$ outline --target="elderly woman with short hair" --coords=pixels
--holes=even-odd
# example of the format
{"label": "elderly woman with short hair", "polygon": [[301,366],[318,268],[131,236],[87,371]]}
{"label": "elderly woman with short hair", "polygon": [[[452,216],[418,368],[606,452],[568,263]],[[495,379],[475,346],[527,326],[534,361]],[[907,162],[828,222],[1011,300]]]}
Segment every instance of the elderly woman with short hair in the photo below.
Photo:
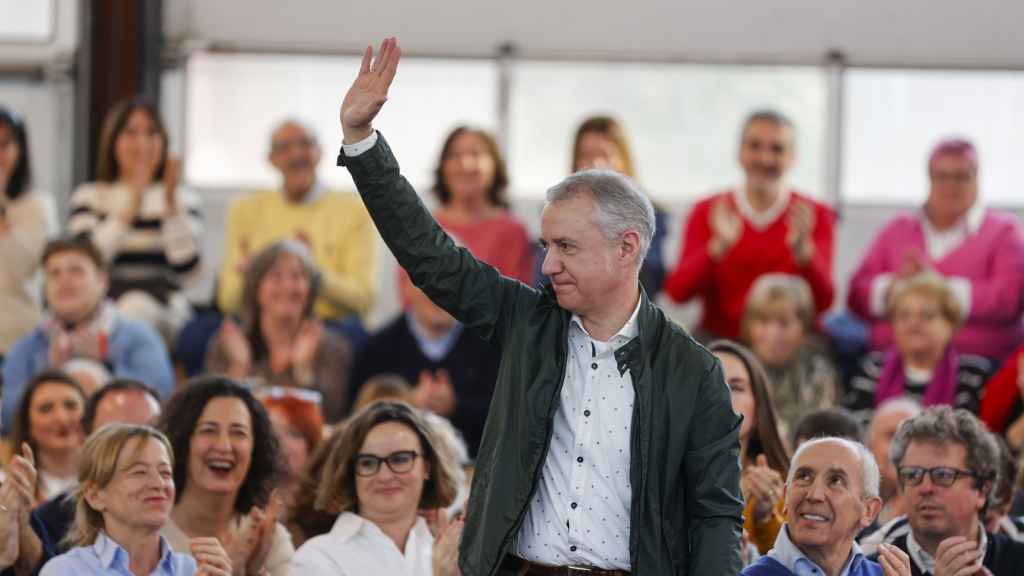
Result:
{"label": "elderly woman with short hair", "polygon": [[313,307],[319,290],[320,276],[307,246],[295,240],[285,239],[270,245],[254,257],[247,268],[244,279],[241,312],[241,326],[229,319],[225,320],[207,353],[206,370],[213,373],[223,373],[237,380],[246,381],[258,388],[269,386],[299,387],[317,390],[322,396],[323,415],[327,422],[336,422],[348,413],[348,375],[353,353],[348,342],[324,328],[323,324],[313,316]]}
{"label": "elderly woman with short hair", "polygon": [[75,491],[76,508],[74,525],[66,540],[77,547],[49,561],[39,573],[43,576],[62,576],[68,574],[154,574],[166,576],[228,576],[232,573],[230,559],[216,538],[196,538],[190,541],[191,556],[174,552],[160,532],[168,521],[175,497],[175,488],[172,471],[173,458],[170,443],[164,435],[151,427],[125,424],[110,424],[91,436],[85,446],[79,477],[79,484]]}
{"label": "elderly woman with short hair", "polygon": [[418,576],[440,576],[457,574],[457,548],[462,521],[449,522],[443,508],[451,504],[456,494],[456,463],[451,460],[434,430],[415,408],[403,403],[379,402],[369,406],[346,423],[340,437],[331,441],[331,451],[323,465],[314,506],[317,511],[338,515],[329,532],[311,538],[297,551],[290,564],[291,574],[316,575],[346,575],[379,574]]}
{"label": "elderly woman with short hair", "polygon": [[742,339],[761,361],[769,377],[776,411],[783,428],[788,429],[799,421],[801,416],[813,411],[832,407],[839,400],[838,375],[827,353],[825,344],[815,337],[815,310],[813,297],[809,284],[799,276],[777,273],[762,275],[754,283],[746,299],[741,328]]}
{"label": "elderly woman with short hair", "polygon": [[852,378],[844,403],[848,408],[860,413],[866,422],[873,410],[889,398],[906,395],[919,401],[925,406],[945,404],[977,413],[984,385],[991,371],[990,363],[982,357],[959,353],[953,344],[955,333],[961,322],[963,310],[953,289],[943,277],[933,272],[924,272],[896,282],[890,290],[887,307],[893,333],[894,344],[888,351],[871,353],[861,361],[857,374]]}

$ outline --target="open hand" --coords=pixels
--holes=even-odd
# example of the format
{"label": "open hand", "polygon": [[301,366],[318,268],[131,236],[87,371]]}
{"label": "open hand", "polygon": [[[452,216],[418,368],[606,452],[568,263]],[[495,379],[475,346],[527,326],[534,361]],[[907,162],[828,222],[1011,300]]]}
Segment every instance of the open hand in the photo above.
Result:
{"label": "open hand", "polygon": [[800,265],[805,265],[814,257],[814,245],[812,241],[812,236],[815,225],[815,214],[811,205],[803,201],[796,201],[790,209],[787,215],[787,244],[791,249],[795,262]]}
{"label": "open hand", "polygon": [[372,46],[368,46],[364,53],[359,74],[346,94],[341,107],[340,117],[345,143],[352,144],[364,139],[372,133],[372,121],[377,115],[386,101],[388,91],[395,76],[401,52],[395,37],[384,39],[374,60]]}
{"label": "open hand", "polygon": [[713,202],[710,213],[710,226],[712,234],[708,249],[713,259],[718,259],[732,248],[739,239],[743,231],[743,221],[728,204],[727,200],[723,198]]}
{"label": "open hand", "polygon": [[434,537],[432,561],[432,576],[461,576],[461,572],[458,567],[459,545],[464,525],[464,519],[458,518],[450,521],[444,509],[436,509],[423,514],[427,517],[429,527]]}
{"label": "open hand", "polygon": [[413,392],[413,402],[419,408],[433,412],[441,416],[449,416],[455,409],[456,399],[454,389],[448,372],[440,368],[436,373],[432,373],[428,370],[424,370],[420,374],[419,380]]}
{"label": "open hand", "polygon": [[980,549],[977,542],[958,536],[945,539],[941,542],[936,550],[934,576],[954,576],[984,574],[982,563],[985,553],[985,549]]}
{"label": "open hand", "polygon": [[753,514],[756,522],[764,522],[771,514],[776,504],[783,494],[784,481],[779,473],[768,466],[766,458],[763,454],[757,457],[754,465],[748,466],[743,470],[741,482],[746,497],[755,499]]}
{"label": "open hand", "polygon": [[883,569],[883,576],[911,576],[910,558],[905,552],[893,545],[883,543],[878,547],[879,556],[878,560]]}

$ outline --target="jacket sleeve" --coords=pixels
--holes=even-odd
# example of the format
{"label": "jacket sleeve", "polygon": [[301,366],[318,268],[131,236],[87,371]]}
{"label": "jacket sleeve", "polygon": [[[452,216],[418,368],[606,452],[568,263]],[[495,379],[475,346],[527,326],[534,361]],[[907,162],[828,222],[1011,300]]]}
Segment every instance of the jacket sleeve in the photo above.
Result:
{"label": "jacket sleeve", "polygon": [[10,432],[16,412],[20,403],[25,387],[37,368],[35,358],[47,345],[45,339],[37,337],[37,332],[33,330],[30,335],[17,342],[4,359],[2,367],[2,416],[0,420],[2,424],[2,431],[5,435]]}
{"label": "jacket sleeve", "polygon": [[816,209],[816,224],[814,228],[812,239],[814,246],[814,254],[810,264],[800,269],[800,274],[808,283],[812,291],[817,311],[822,312],[831,307],[835,292],[832,274],[834,238],[835,213],[827,207],[818,205]]}
{"label": "jacket sleeve", "polygon": [[517,281],[501,276],[496,269],[479,261],[465,248],[457,247],[424,207],[414,189],[400,173],[398,163],[380,132],[373,148],[357,156],[344,158],[346,164],[381,236],[399,263],[408,273],[414,284],[421,289],[438,305],[464,324],[474,329],[486,340],[500,342],[509,331],[517,309],[525,310],[538,301],[540,293]]}
{"label": "jacket sleeve", "polygon": [[887,262],[886,252],[893,247],[888,245],[891,227],[887,226],[876,237],[868,249],[851,279],[848,294],[848,308],[862,318],[870,320],[878,320],[872,307],[872,295],[873,285],[877,278],[883,274],[892,272]]}
{"label": "jacket sleeve", "polygon": [[1021,278],[1024,273],[1024,248],[1020,227],[1015,223],[1011,224],[994,247],[989,266],[990,274],[980,278],[968,278],[971,285],[971,298],[969,320],[978,323],[988,323],[1005,326],[1011,318],[1019,320],[1021,310],[1022,290]]}
{"label": "jacket sleeve", "polygon": [[174,387],[174,374],[163,341],[155,331],[147,325],[136,323],[126,324],[118,329],[124,331],[123,335],[115,334],[114,338],[120,341],[118,345],[120,349],[114,361],[114,372],[116,376],[137,379],[152,387],[165,399],[170,395]]}
{"label": "jacket sleeve", "polygon": [[694,413],[700,416],[692,420],[685,460],[687,509],[690,515],[690,557],[689,574],[737,574],[741,571],[740,545],[742,525],[743,501],[740,489],[739,432],[742,419],[732,409],[729,390],[725,383],[720,363],[716,360],[703,378]]}
{"label": "jacket sleeve", "polygon": [[694,207],[686,224],[685,234],[678,264],[665,280],[664,291],[676,302],[685,302],[704,290],[711,279],[713,263],[706,248],[711,237],[711,230],[708,223],[708,207],[711,203],[700,203]]}
{"label": "jacket sleeve", "polygon": [[1002,435],[1011,423],[1009,420],[1013,407],[1020,395],[1019,389],[1017,385],[1019,362],[1024,353],[1024,348],[1019,348],[1002,366],[998,371],[985,385],[985,390],[981,401],[979,417],[992,431]]}

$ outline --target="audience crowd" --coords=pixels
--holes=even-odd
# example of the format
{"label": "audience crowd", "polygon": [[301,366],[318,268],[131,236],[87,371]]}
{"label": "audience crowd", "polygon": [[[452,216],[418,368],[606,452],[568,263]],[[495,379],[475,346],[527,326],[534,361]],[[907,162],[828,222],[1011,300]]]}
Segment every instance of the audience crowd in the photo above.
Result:
{"label": "audience crowd", "polygon": [[[458,544],[478,451],[502,366],[500,349],[438,307],[398,269],[400,313],[370,333],[365,322],[377,297],[375,231],[359,196],[326,188],[316,176],[322,149],[311,128],[287,118],[271,132],[267,160],[281,175],[280,187],[238,196],[223,223],[204,221],[200,197],[184,185],[157,106],[135,97],[115,105],[104,120],[94,180],[74,190],[62,234],[54,231],[54,210],[33,186],[28,129],[20,116],[0,105],[0,361],[2,368],[0,432],[0,572],[7,574],[458,574]],[[797,158],[792,121],[774,110],[752,112],[739,128],[737,150],[744,181],[697,202],[681,224],[682,247],[673,267],[664,249],[669,213],[655,203],[657,230],[639,275],[646,294],[702,304],[702,318],[692,332],[719,359],[740,426],[744,574],[888,575],[1015,574],[1024,560],[1024,478],[1017,473],[1024,443],[1024,230],[1018,217],[986,206],[978,182],[981,158],[970,141],[938,141],[924,167],[931,182],[924,204],[883,224],[848,283],[845,321],[861,327],[859,341],[823,318],[837,297],[832,255],[839,219],[834,209],[785,183]],[[435,217],[457,243],[507,277],[542,285],[543,250],[510,210],[508,169],[493,134],[463,125],[443,138],[434,179]],[[625,128],[613,117],[593,115],[579,125],[568,162],[573,172],[597,167],[638,179]],[[203,266],[218,268],[215,296],[194,309],[182,292]],[[212,263],[203,251],[203,228],[224,226],[224,259]]]}

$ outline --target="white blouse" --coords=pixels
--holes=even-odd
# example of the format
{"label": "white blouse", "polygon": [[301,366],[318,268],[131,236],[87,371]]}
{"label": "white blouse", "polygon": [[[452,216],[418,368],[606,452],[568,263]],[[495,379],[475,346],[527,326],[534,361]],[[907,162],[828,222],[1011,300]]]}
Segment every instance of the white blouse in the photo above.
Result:
{"label": "white blouse", "polygon": [[304,543],[295,553],[289,565],[289,574],[308,576],[432,576],[432,559],[433,537],[424,518],[418,518],[409,534],[403,554],[391,539],[387,536],[372,522],[350,512],[345,512],[339,515],[330,532],[313,538]]}

